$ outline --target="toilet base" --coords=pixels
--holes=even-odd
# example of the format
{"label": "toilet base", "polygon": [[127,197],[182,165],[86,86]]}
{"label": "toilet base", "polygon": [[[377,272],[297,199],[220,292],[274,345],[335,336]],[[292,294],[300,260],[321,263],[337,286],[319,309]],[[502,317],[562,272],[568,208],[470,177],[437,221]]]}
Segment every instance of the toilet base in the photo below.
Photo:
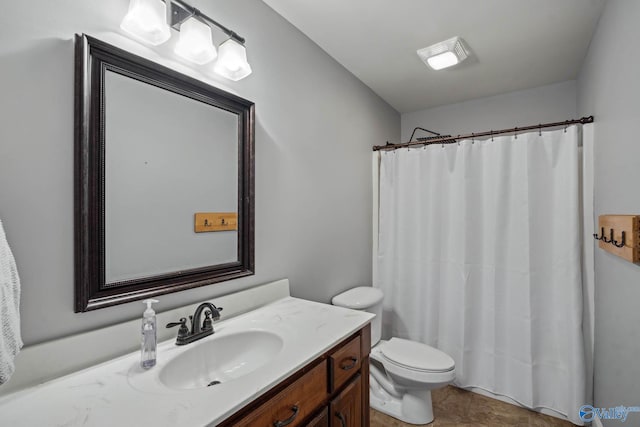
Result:
{"label": "toilet base", "polygon": [[431,423],[434,420],[431,396],[431,390],[410,390],[403,394],[402,397],[396,397],[386,392],[372,376],[370,379],[370,404],[371,408],[404,422],[411,424],[419,425]]}

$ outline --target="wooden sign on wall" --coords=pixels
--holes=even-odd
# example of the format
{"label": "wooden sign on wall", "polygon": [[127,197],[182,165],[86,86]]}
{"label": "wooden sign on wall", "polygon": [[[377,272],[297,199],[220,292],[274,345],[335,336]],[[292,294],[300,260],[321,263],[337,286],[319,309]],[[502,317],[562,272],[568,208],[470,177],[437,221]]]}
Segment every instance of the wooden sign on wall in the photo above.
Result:
{"label": "wooden sign on wall", "polygon": [[640,263],[640,215],[599,215],[598,234],[594,234],[594,237],[599,240],[599,247],[613,254],[621,257],[628,261],[635,263]]}
{"label": "wooden sign on wall", "polygon": [[237,230],[237,213],[195,213],[194,230],[197,233]]}

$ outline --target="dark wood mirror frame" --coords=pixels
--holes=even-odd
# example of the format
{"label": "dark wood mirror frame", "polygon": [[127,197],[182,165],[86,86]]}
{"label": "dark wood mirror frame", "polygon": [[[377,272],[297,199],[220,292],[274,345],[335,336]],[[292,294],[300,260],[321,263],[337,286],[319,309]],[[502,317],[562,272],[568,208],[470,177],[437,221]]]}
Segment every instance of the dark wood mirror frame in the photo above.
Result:
{"label": "dark wood mirror frame", "polygon": [[[75,44],[75,303],[75,312],[84,312],[150,297],[184,290],[254,274],[254,103],[216,88],[86,35],[76,35]],[[236,262],[215,265],[106,284],[105,263],[105,145],[104,112],[105,100],[104,83],[106,71],[111,71],[234,113],[238,115],[238,257]]]}

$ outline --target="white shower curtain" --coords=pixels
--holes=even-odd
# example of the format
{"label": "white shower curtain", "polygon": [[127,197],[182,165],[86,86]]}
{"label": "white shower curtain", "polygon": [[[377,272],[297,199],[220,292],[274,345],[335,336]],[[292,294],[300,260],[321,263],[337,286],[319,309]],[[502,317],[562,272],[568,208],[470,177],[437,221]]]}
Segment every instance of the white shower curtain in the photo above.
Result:
{"label": "white shower curtain", "polygon": [[585,349],[582,328],[583,301],[582,286],[582,218],[580,169],[579,128],[572,126],[565,130],[496,137],[491,141],[462,141],[458,144],[441,145],[381,152],[379,184],[379,224],[374,283],[385,293],[384,333],[420,341],[438,348],[452,356],[456,363],[456,386],[476,387],[511,398],[530,408],[547,408],[563,414],[574,423],[581,424],[577,411],[586,401]]}

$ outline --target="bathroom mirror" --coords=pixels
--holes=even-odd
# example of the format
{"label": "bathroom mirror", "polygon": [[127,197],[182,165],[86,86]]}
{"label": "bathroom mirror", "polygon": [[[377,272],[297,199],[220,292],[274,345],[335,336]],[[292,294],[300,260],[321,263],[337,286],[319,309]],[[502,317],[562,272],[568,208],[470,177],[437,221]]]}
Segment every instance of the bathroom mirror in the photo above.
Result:
{"label": "bathroom mirror", "polygon": [[[248,101],[85,35],[76,38],[76,145],[75,174],[76,190],[75,226],[76,275],[75,311],[82,312],[254,274],[254,104]],[[195,214],[206,214],[204,221]]]}

